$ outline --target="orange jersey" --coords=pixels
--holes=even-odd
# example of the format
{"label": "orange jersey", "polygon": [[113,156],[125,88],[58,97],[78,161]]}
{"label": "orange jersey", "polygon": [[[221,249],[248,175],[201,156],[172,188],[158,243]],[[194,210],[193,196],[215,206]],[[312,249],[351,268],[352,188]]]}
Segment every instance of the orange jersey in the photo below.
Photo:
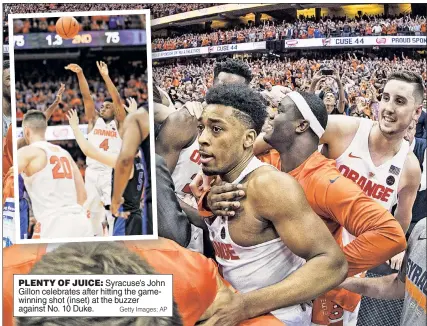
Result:
{"label": "orange jersey", "polygon": [[[154,241],[129,241],[124,243],[129,250],[138,254],[160,274],[173,274],[173,294],[184,326],[194,325],[213,302],[217,293],[217,282],[218,270],[216,264],[211,260],[202,255],[183,248],[171,240],[160,238]],[[31,245],[16,245],[3,249],[3,325],[13,325],[13,274],[28,274],[36,262],[40,260],[46,252],[47,245]],[[284,324],[271,315],[253,319],[243,322],[239,326],[257,326],[266,325],[277,326]]]}
{"label": "orange jersey", "polygon": [[10,125],[7,132],[6,136],[3,140],[3,157],[2,161],[3,167],[3,173],[2,175],[3,181],[10,168],[13,166],[13,149],[12,136],[13,134],[12,125]]}
{"label": "orange jersey", "polygon": [[[348,275],[353,276],[366,271],[381,264],[391,257],[403,251],[406,247],[405,236],[401,227],[391,213],[367,196],[358,185],[343,176],[336,167],[335,160],[328,159],[316,151],[303,163],[288,174],[296,179],[303,188],[308,201],[313,210],[321,217],[342,249],[348,262],[349,270]],[[327,297],[335,302],[348,311],[353,311],[360,300],[360,295],[341,289],[328,292]],[[280,170],[281,166],[280,155],[276,150],[257,157],[262,161],[273,165]],[[343,246],[342,234],[343,227],[356,238],[347,245]]]}

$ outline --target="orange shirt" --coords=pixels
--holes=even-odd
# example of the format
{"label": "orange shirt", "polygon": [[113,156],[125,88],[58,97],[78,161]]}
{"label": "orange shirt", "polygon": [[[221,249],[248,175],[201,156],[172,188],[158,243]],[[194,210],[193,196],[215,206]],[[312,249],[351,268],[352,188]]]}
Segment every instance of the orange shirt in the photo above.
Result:
{"label": "orange shirt", "polygon": [[10,168],[13,166],[13,135],[12,124],[11,124],[8,129],[6,136],[3,140],[3,153],[2,164],[3,172],[2,177],[3,181]]}
{"label": "orange shirt", "polygon": [[[213,302],[217,293],[217,286],[216,279],[218,272],[216,264],[211,260],[202,255],[183,248],[171,240],[160,238],[154,241],[130,241],[124,242],[128,249],[138,254],[160,274],[173,274],[173,294],[184,326],[194,325]],[[16,245],[3,249],[3,325],[13,325],[13,274],[28,274],[34,265],[46,252],[46,245]],[[261,317],[243,322],[239,326],[260,326],[264,325],[273,326],[284,326],[281,322],[271,315]]]}
{"label": "orange shirt", "polygon": [[[358,185],[343,176],[336,167],[335,160],[328,159],[316,151],[303,163],[288,174],[296,179],[303,188],[308,201],[313,210],[321,217],[342,249],[348,262],[348,276],[353,276],[366,271],[381,264],[391,257],[403,251],[406,247],[405,236],[399,224],[390,212],[367,196]],[[360,295],[343,290],[329,291],[329,298],[348,311],[353,311],[360,300]],[[276,150],[271,151],[258,157],[261,161],[271,164],[280,170],[281,166],[280,155]],[[343,227],[357,238],[343,248],[342,238]]]}

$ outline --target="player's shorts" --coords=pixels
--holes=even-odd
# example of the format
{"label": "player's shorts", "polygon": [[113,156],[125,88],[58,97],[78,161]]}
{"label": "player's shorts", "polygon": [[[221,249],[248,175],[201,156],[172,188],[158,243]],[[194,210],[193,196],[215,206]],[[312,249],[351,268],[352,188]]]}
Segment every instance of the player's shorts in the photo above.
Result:
{"label": "player's shorts", "polygon": [[85,184],[87,193],[89,198],[91,193],[95,188],[104,206],[111,205],[112,189],[112,176],[111,169],[107,170],[94,170],[87,166],[85,173]]}
{"label": "player's shorts", "polygon": [[49,216],[41,218],[36,216],[37,221],[38,221],[40,238],[43,239],[70,238],[85,237],[93,237],[94,235],[91,222],[87,215],[87,214],[83,207],[79,206],[71,209],[58,210]]}
{"label": "player's shorts", "polygon": [[281,321],[287,326],[309,326],[311,323],[312,311],[312,307],[307,304],[302,305],[297,305],[272,311],[271,314],[272,314]]}
{"label": "player's shorts", "polygon": [[136,235],[142,235],[142,213],[141,211],[137,211],[130,214],[127,219],[122,218],[118,217],[115,218],[113,233],[113,236]]}

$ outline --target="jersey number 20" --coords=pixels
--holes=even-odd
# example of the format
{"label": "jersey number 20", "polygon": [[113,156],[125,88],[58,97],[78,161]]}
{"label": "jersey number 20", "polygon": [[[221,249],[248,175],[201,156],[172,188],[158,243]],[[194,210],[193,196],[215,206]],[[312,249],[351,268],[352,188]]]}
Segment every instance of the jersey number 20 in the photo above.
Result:
{"label": "jersey number 20", "polygon": [[52,170],[53,179],[64,179],[64,178],[68,179],[72,179],[72,173],[71,166],[69,160],[65,157],[63,157],[51,156],[50,160],[50,164],[55,164],[55,165]]}

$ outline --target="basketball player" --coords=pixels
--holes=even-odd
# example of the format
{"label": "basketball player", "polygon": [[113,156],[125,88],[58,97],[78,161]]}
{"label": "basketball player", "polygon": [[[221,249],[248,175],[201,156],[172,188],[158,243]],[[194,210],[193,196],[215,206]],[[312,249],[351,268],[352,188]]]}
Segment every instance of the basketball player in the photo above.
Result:
{"label": "basketball player", "polygon": [[92,228],[82,206],[87,197],[82,177],[77,166],[69,153],[60,147],[46,142],[45,135],[47,126],[46,117],[41,111],[31,110],[25,114],[23,121],[23,132],[26,141],[29,145],[18,150],[18,173],[22,173],[26,189],[32,201],[33,209],[41,238],[47,239],[69,237],[86,237],[93,236]]}
{"label": "basketball player", "polygon": [[149,116],[147,111],[143,108],[139,108],[136,112],[130,114],[126,117],[123,128],[123,142],[121,150],[114,169],[114,184],[111,209],[114,216],[119,216],[119,209],[122,201],[122,197],[131,174],[135,155],[139,148],[143,160],[144,170],[144,195],[143,217],[146,217],[146,231],[143,221],[143,234],[153,234],[152,215],[151,170],[150,143],[150,137]]}
{"label": "basketball player", "polygon": [[[70,64],[64,68],[77,74],[79,86],[83,99],[85,111],[85,115],[88,121],[88,140],[94,146],[112,154],[118,154],[120,150],[122,141],[121,138],[123,121],[126,115],[117,90],[109,77],[107,65],[103,62],[97,62],[97,66],[105,82],[107,88],[112,99],[106,99],[103,104],[99,113],[95,109],[95,104],[91,95],[88,84],[81,67],[76,64]],[[87,158],[87,166],[85,176],[85,184],[87,192],[89,196],[88,204],[85,206],[90,212],[91,217],[95,220],[103,219],[106,214],[108,224],[109,234],[112,235],[114,222],[115,220],[110,211],[111,197],[111,179],[112,169],[109,167],[91,158]],[[97,235],[100,235],[96,228]]]}
{"label": "basketball player", "polygon": [[[342,177],[333,160],[329,160],[317,151],[319,140],[327,124],[328,116],[326,108],[321,99],[314,94],[292,92],[279,104],[278,113],[270,122],[271,128],[264,136],[265,141],[278,150],[257,157],[262,161],[273,165],[282,171],[288,173],[298,181],[303,188],[310,205],[323,220],[339,244],[343,246],[342,235],[343,227],[356,239],[342,249],[349,264],[349,275],[353,276],[379,265],[404,249],[406,244],[404,234],[399,224],[385,208],[364,194],[362,190],[353,182],[346,178]],[[329,324],[323,320],[337,310],[332,305],[336,303],[346,311],[340,311],[341,316],[335,315],[334,320],[342,319],[343,325],[350,325],[354,322],[350,317],[355,315],[348,312],[356,308],[361,296],[341,290],[340,292],[332,291],[326,295],[328,301],[316,298],[313,313],[313,319],[316,324]],[[206,201],[214,208],[220,208],[222,213],[225,207],[220,207],[226,204],[222,201],[212,202],[215,197],[211,195],[211,199]],[[226,207],[233,211],[237,211],[230,205]],[[318,308],[323,304],[323,309]]]}
{"label": "basketball player", "polygon": [[261,95],[244,85],[233,84],[229,85],[218,85],[209,90],[206,99],[208,105],[203,112],[198,125],[199,132],[200,158],[204,175],[218,175],[222,181],[242,184],[246,189],[246,197],[241,204],[243,210],[232,219],[219,216],[209,218],[206,222],[224,278],[242,293],[239,305],[229,304],[214,315],[219,325],[233,325],[242,320],[270,312],[287,325],[307,325],[311,319],[311,308],[299,305],[338,285],[347,274],[347,265],[343,255],[327,228],[312,210],[306,201],[303,191],[293,178],[269,165],[261,163],[253,154],[253,143],[261,129],[267,116],[265,105]]}
{"label": "basketball player", "polygon": [[[66,244],[55,249],[45,245],[20,245],[7,248],[4,252],[3,276],[6,281],[3,284],[3,325],[13,325],[13,274],[103,274],[107,273],[122,274],[126,271],[132,274],[140,275],[153,274],[172,274],[174,279],[173,284],[173,317],[62,317],[27,317],[15,319],[16,325],[58,325],[92,325],[96,326],[115,325],[193,325],[208,318],[219,308],[236,299],[235,290],[220,277],[216,264],[202,255],[185,249],[170,240],[160,238],[155,241],[130,241],[122,243],[113,242]],[[239,326],[284,326],[272,314],[241,322]]]}
{"label": "basketball player", "polygon": [[[121,218],[125,217],[125,220],[116,218],[114,225],[114,230],[113,235],[142,235],[142,221],[140,205],[141,196],[142,196],[144,176],[141,158],[138,152],[135,156],[131,174],[123,195],[124,202],[122,215],[116,216]],[[118,154],[110,154],[98,149],[87,140],[85,138],[79,127],[79,119],[76,110],[70,110],[67,114],[68,119],[76,140],[81,150],[86,156],[112,168],[116,165]],[[102,228],[101,221],[97,220],[98,221],[92,221],[93,228]]]}
{"label": "basketball player", "polygon": [[403,310],[400,322],[400,326],[424,326],[426,322],[426,281],[427,277],[426,258],[426,218],[422,218],[415,226],[409,239],[404,262],[399,272],[389,275],[377,278],[349,278],[340,285],[350,291],[369,297],[386,300],[399,299],[404,299],[404,303]]}

